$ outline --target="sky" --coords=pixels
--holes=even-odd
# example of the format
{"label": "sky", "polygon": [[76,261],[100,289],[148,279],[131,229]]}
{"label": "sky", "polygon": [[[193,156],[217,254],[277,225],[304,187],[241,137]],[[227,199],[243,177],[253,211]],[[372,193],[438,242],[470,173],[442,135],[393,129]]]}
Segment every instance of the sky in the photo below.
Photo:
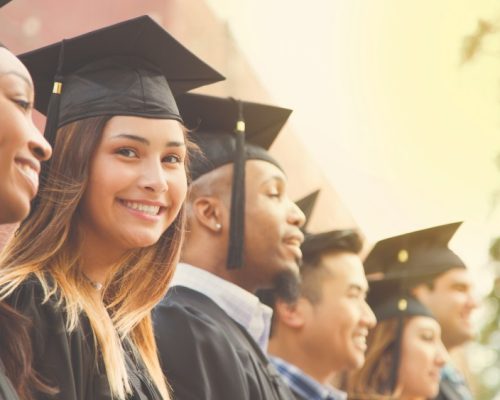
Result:
{"label": "sky", "polygon": [[474,268],[481,268],[487,261],[487,250],[490,238],[500,232],[500,217],[498,211],[492,212],[492,194],[500,185],[500,176],[494,160],[500,152],[500,32],[486,38],[478,55],[470,62],[463,64],[460,59],[465,37],[475,32],[479,18],[500,22],[500,4],[495,1],[477,1],[454,0],[403,2],[395,0],[351,0],[347,1],[313,0],[306,2],[291,0],[208,0],[216,14],[227,23],[239,46],[276,103],[294,109],[290,122],[292,129],[300,138],[348,207],[370,241],[430,226],[461,220],[466,221],[450,245]]}

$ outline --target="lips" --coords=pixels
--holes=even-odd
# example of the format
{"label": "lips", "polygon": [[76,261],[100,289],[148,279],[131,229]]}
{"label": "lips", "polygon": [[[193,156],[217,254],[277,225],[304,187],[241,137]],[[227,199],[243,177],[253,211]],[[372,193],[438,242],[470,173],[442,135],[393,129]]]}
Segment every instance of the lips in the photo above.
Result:
{"label": "lips", "polygon": [[35,196],[38,189],[39,183],[39,177],[40,167],[38,163],[26,158],[17,157],[14,161],[17,168],[28,183],[32,189],[32,197]]}
{"label": "lips", "polygon": [[367,350],[367,342],[368,330],[363,329],[357,332],[353,335],[353,342],[356,347],[360,350],[364,352]]}
{"label": "lips", "polygon": [[286,235],[285,240],[284,240],[286,244],[293,246],[300,247],[304,240],[304,235],[300,232],[296,233],[294,233],[292,234]]}
{"label": "lips", "polygon": [[136,213],[151,217],[156,217],[163,213],[166,210],[167,206],[162,203],[157,202],[153,202],[145,200],[135,200],[119,199],[119,201],[123,206],[132,211]]}

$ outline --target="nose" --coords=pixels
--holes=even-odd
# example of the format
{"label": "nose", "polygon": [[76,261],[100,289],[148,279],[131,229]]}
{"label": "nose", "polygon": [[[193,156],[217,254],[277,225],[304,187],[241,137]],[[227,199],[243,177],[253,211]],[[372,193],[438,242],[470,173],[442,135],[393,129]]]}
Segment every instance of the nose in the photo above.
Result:
{"label": "nose", "polygon": [[441,340],[438,340],[436,351],[435,364],[440,368],[444,366],[446,362],[447,356],[448,358],[448,353],[444,345]]}
{"label": "nose", "polygon": [[371,329],[376,326],[377,321],[376,317],[373,311],[366,301],[363,301],[363,321],[366,327],[370,328]]}
{"label": "nose", "polygon": [[162,193],[168,190],[167,174],[162,165],[161,160],[155,161],[151,161],[146,163],[139,183],[141,187],[147,191],[157,193]]}
{"label": "nose", "polygon": [[305,215],[299,207],[293,202],[289,199],[290,207],[290,208],[288,216],[288,222],[293,225],[300,227],[302,227],[305,223],[306,219]]}
{"label": "nose", "polygon": [[472,309],[476,309],[479,305],[477,297],[478,296],[471,292],[469,292],[468,296],[468,300],[467,302],[469,309],[474,310]]}
{"label": "nose", "polygon": [[40,161],[46,161],[51,157],[52,153],[52,149],[50,145],[43,135],[40,132],[36,126],[32,122],[32,130],[29,139],[28,146],[30,151],[35,158]]}

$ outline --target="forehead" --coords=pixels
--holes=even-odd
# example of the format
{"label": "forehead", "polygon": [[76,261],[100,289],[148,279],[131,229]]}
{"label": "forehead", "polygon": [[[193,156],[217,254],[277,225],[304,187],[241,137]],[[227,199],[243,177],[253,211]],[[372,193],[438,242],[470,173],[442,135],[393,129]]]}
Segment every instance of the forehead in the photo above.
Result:
{"label": "forehead", "polygon": [[440,326],[436,320],[430,317],[426,316],[414,316],[409,319],[406,326],[406,330],[413,332],[421,330],[425,330],[429,329],[440,332]]}
{"label": "forehead", "polygon": [[14,72],[23,76],[31,82],[31,78],[27,69],[15,55],[5,48],[0,47],[0,75],[10,72]]}
{"label": "forehead", "polygon": [[356,254],[348,252],[338,251],[333,252],[327,252],[322,254],[321,259],[321,264],[331,272],[333,277],[350,284],[357,284],[363,287],[367,287],[367,283],[361,258]]}
{"label": "forehead", "polygon": [[445,272],[436,278],[435,282],[436,286],[446,285],[461,284],[468,286],[472,286],[472,277],[468,269],[462,268],[455,268]]}
{"label": "forehead", "polygon": [[248,181],[254,184],[258,185],[263,184],[267,182],[276,182],[276,181],[285,183],[287,179],[283,171],[273,164],[269,162],[261,160],[247,160],[246,163],[246,173]]}

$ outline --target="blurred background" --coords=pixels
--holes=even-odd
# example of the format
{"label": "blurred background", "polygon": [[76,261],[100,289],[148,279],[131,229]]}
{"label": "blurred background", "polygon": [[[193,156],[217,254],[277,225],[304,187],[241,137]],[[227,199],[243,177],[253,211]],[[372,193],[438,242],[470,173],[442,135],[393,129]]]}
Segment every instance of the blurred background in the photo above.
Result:
{"label": "blurred background", "polygon": [[[478,400],[492,400],[500,390],[500,241],[494,241],[500,234],[500,110],[500,3],[492,0],[422,0],[417,2],[353,0],[348,1],[312,0],[306,3],[292,0],[15,0],[0,12],[0,40],[17,54],[25,51],[138,15],[149,14],[181,42],[227,77],[225,82],[203,88],[202,92],[276,104],[294,109],[288,125],[271,150],[283,164],[290,178],[290,194],[297,199],[318,188],[322,190],[310,226],[312,231],[357,226],[364,233],[368,247],[382,238],[425,227],[461,220],[465,221],[450,245],[475,271],[477,294],[485,300],[475,316],[479,341],[470,345],[465,353],[454,355],[470,373]],[[11,233],[0,231],[0,243]],[[43,118],[37,115],[37,123],[43,128]]]}

